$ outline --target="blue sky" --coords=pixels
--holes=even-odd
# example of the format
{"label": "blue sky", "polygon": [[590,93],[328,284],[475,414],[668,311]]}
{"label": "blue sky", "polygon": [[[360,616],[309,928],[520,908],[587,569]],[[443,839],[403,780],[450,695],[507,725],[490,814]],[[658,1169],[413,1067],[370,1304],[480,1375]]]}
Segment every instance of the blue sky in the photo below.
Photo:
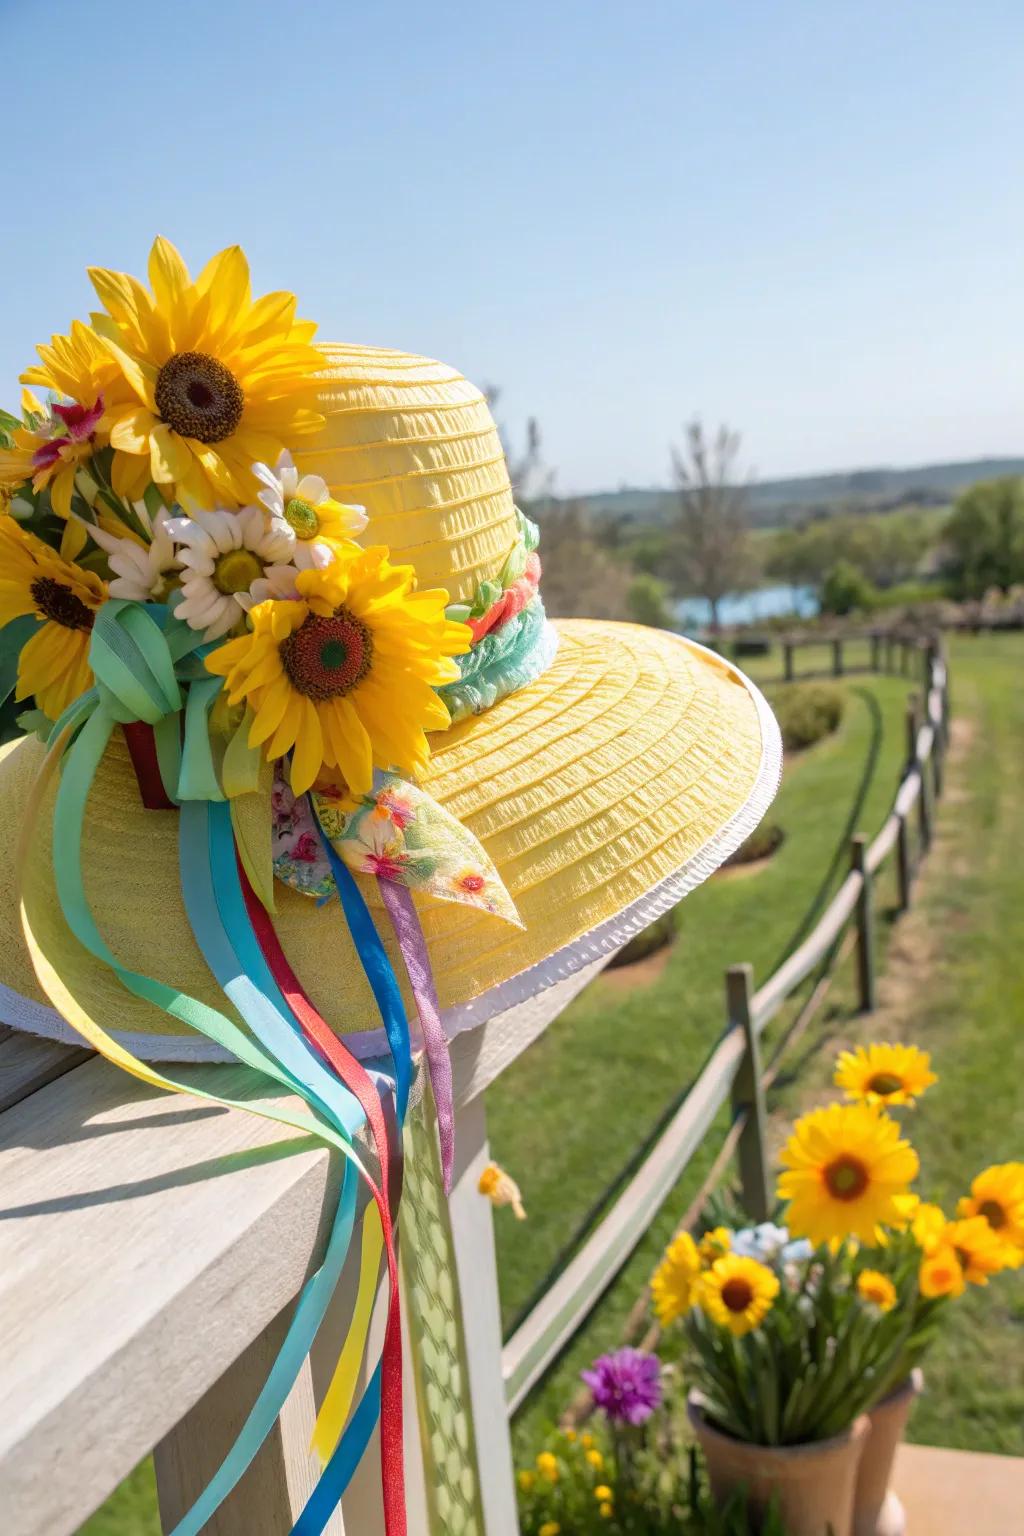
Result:
{"label": "blue sky", "polygon": [[748,463],[761,475],[1024,452],[1024,177],[1024,7],[1017,0],[850,2],[846,0],[516,0],[515,4],[226,1],[0,0],[6,188],[0,204],[0,286],[9,301],[0,334],[0,396],[10,406],[34,343],[88,309],[87,263],[141,272],[153,233],[168,234],[193,264],[233,240],[247,248],[258,288],[292,287],[323,337],[394,345],[444,358],[478,381],[502,385],[501,414],[515,435],[535,412],[563,492],[666,481],[669,442],[693,411],[741,429]]}

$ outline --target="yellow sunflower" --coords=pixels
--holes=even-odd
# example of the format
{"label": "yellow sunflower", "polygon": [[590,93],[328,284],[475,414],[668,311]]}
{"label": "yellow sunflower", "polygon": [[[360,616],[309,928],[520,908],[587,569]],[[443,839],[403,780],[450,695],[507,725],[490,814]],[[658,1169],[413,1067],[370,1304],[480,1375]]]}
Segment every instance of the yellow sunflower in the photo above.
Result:
{"label": "yellow sunflower", "polygon": [[943,1243],[952,1247],[962,1268],[966,1281],[978,1285],[986,1285],[990,1276],[1007,1267],[1005,1259],[1005,1245],[983,1215],[948,1222],[943,1235]]}
{"label": "yellow sunflower", "polygon": [[1018,1268],[1024,1260],[1024,1163],[1012,1162],[988,1167],[972,1181],[970,1196],[962,1198],[957,1206],[960,1218],[984,1217],[1005,1249],[1005,1267]]}
{"label": "yellow sunflower", "polygon": [[898,1298],[896,1288],[891,1279],[881,1271],[866,1269],[857,1277],[857,1290],[862,1299],[876,1306],[883,1312],[888,1312],[895,1306]]}
{"label": "yellow sunflower", "polygon": [[838,1058],[834,1081],[845,1093],[847,1098],[883,1105],[910,1105],[938,1079],[930,1070],[930,1054],[912,1046],[884,1043],[876,1043],[850,1051],[844,1051]]}
{"label": "yellow sunflower", "polygon": [[919,1287],[921,1295],[930,1299],[946,1296],[956,1297],[961,1295],[967,1286],[964,1271],[953,1248],[947,1243],[941,1243],[923,1256],[919,1272]]}
{"label": "yellow sunflower", "polygon": [[36,349],[41,362],[30,367],[21,377],[22,383],[38,385],[61,396],[88,407],[102,395],[107,404],[130,401],[132,393],[116,362],[98,335],[81,321],[75,320],[72,324],[68,335],[53,335],[49,344],[41,344]]}
{"label": "yellow sunflower", "polygon": [[686,1313],[695,1302],[696,1285],[701,1272],[701,1257],[696,1244],[689,1232],[683,1232],[670,1242],[651,1280],[651,1291],[654,1310],[662,1327],[666,1327]]}
{"label": "yellow sunflower", "polygon": [[792,1237],[808,1237],[815,1245],[854,1235],[869,1245],[874,1241],[876,1227],[899,1221],[898,1197],[906,1194],[919,1169],[918,1157],[908,1142],[901,1138],[898,1124],[866,1104],[832,1104],[799,1118],[780,1158],[784,1168],[778,1187],[779,1197],[789,1202],[787,1222]]}
{"label": "yellow sunflower", "polygon": [[[282,291],[252,299],[248,264],[240,247],[229,247],[212,258],[194,282],[174,245],[158,236],[149,258],[150,291],[129,275],[99,268],[90,269],[90,277],[106,312],[92,315],[92,329],[114,367],[114,384],[109,393],[106,424],[115,455],[112,477],[117,494],[137,499],[150,479],[178,500],[188,496],[202,506],[250,502],[258,489],[251,467],[254,461],[274,463],[285,446],[323,422],[313,406],[316,389],[314,376],[323,366],[322,354],[310,343],[316,327],[295,317],[296,298]],[[43,367],[30,371],[29,381],[52,383],[58,375],[58,363],[44,355]]]}
{"label": "yellow sunflower", "polygon": [[292,750],[291,783],[296,795],[308,790],[324,766],[338,768],[355,796],[371,791],[373,766],[418,775],[430,757],[425,732],[448,727],[450,716],[434,689],[459,677],[454,657],[470,648],[470,629],[445,618],[447,595],[443,590],[415,591],[413,567],[392,565],[383,546],[355,552],[350,556],[337,555],[330,567],[301,571],[296,578],[297,599],[269,600],[250,609],[251,632],[224,644],[205,659],[208,671],[226,678],[230,706],[245,700],[253,714],[249,746],[262,746],[271,761]]}
{"label": "yellow sunflower", "polygon": [[0,518],[0,626],[22,615],[33,614],[43,622],[22,649],[19,657],[16,698],[20,700],[34,694],[39,709],[54,720],[93,683],[87,655],[96,612],[106,598],[106,586],[97,575],[70,564],[10,517]]}
{"label": "yellow sunflower", "polygon": [[707,1315],[720,1326],[727,1327],[734,1336],[743,1336],[759,1326],[771,1308],[780,1288],[779,1280],[772,1270],[752,1258],[734,1254],[728,1254],[716,1260],[702,1276],[699,1285],[699,1301]]}

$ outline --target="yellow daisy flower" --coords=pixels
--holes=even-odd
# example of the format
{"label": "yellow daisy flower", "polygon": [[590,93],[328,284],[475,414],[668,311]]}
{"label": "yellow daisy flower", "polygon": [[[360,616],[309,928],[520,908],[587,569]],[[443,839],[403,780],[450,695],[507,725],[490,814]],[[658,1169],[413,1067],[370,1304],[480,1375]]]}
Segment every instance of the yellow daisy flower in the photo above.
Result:
{"label": "yellow daisy flower", "polygon": [[610,1519],[614,1513],[614,1508],[612,1504],[606,1501],[600,1504],[599,1509],[599,1515],[605,1519]]}
{"label": "yellow daisy flower", "polygon": [[82,405],[89,405],[102,395],[107,405],[127,403],[132,397],[132,390],[123,377],[117,363],[95,331],[80,321],[74,320],[67,335],[53,335],[49,344],[41,344],[36,348],[40,361],[20,376],[24,384],[35,384]]}
{"label": "yellow daisy flower", "polygon": [[594,1488],[593,1492],[596,1500],[604,1502],[610,1502],[613,1498],[613,1491],[607,1484],[600,1484]]}
{"label": "yellow daisy flower", "polygon": [[962,1294],[966,1286],[965,1274],[954,1249],[947,1243],[940,1243],[923,1257],[919,1272],[919,1288],[922,1296],[931,1299],[946,1296],[956,1297]]}
{"label": "yellow daisy flower", "polygon": [[780,1288],[779,1280],[772,1270],[755,1260],[741,1255],[728,1254],[717,1260],[702,1276],[699,1285],[699,1302],[707,1314],[717,1325],[728,1328],[735,1337],[743,1336],[759,1326],[771,1308]]}
{"label": "yellow daisy flower", "polygon": [[538,1532],[538,1536],[560,1536],[561,1528],[560,1524],[556,1521],[551,1520],[543,1523],[540,1527]]}
{"label": "yellow daisy flower", "polygon": [[651,1280],[652,1301],[656,1315],[662,1327],[666,1327],[687,1312],[695,1302],[695,1287],[701,1271],[701,1257],[692,1236],[684,1231],[669,1244]]}
{"label": "yellow daisy flower", "polygon": [[895,1306],[898,1298],[896,1289],[891,1279],[879,1271],[869,1269],[861,1272],[857,1279],[857,1290],[862,1299],[875,1305],[883,1312],[888,1312]]}
{"label": "yellow daisy flower", "polygon": [[604,1464],[604,1458],[601,1452],[595,1448],[585,1450],[585,1459],[592,1468],[598,1471],[602,1471]]}
{"label": "yellow daisy flower", "polygon": [[989,1276],[1005,1268],[1005,1245],[983,1216],[976,1216],[947,1223],[942,1241],[953,1249],[962,1267],[965,1279],[972,1284],[987,1285]]}
{"label": "yellow daisy flower", "polygon": [[538,1474],[547,1481],[553,1483],[557,1481],[559,1476],[559,1468],[557,1458],[550,1452],[542,1452],[537,1455],[535,1463]]}
{"label": "yellow daisy flower", "polygon": [[780,1157],[784,1170],[777,1187],[780,1198],[789,1202],[786,1222],[793,1237],[808,1237],[815,1245],[854,1235],[870,1245],[877,1227],[899,1220],[897,1197],[905,1195],[919,1168],[917,1154],[903,1138],[895,1121],[865,1104],[832,1104],[800,1117]]}
{"label": "yellow daisy flower", "polygon": [[106,598],[106,586],[98,576],[71,564],[10,517],[0,518],[0,627],[23,615],[34,614],[42,623],[22,649],[19,657],[16,698],[20,700],[34,694],[38,707],[53,720],[92,685],[92,675],[87,658],[95,613]]}
{"label": "yellow daisy flower", "polygon": [[930,1055],[912,1046],[884,1043],[878,1043],[841,1053],[838,1059],[834,1080],[845,1092],[847,1098],[861,1100],[871,1104],[894,1105],[910,1105],[938,1079],[930,1070]]}
{"label": "yellow daisy flower", "polygon": [[988,1167],[972,1181],[970,1196],[962,1198],[958,1205],[958,1215],[962,1218],[983,1217],[1004,1245],[1006,1268],[1018,1268],[1024,1260],[1024,1163],[1012,1162]]}
{"label": "yellow daisy flower", "polygon": [[915,1213],[911,1225],[911,1232],[914,1240],[924,1253],[928,1254],[934,1251],[942,1241],[948,1224],[945,1214],[939,1206],[931,1203],[920,1203]]}
{"label": "yellow daisy flower", "polygon": [[705,1233],[698,1246],[700,1257],[703,1264],[710,1265],[716,1259],[729,1252],[731,1247],[731,1234],[728,1228],[720,1226]]}
{"label": "yellow daisy flower", "polygon": [[531,1492],[536,1482],[536,1473],[529,1469],[521,1469],[517,1474],[517,1479],[518,1485],[523,1492]]}
{"label": "yellow daisy flower", "polygon": [[426,731],[446,728],[451,720],[434,688],[459,676],[453,657],[470,648],[470,629],[445,618],[447,595],[443,590],[415,591],[413,567],[390,565],[387,548],[377,547],[336,558],[328,568],[301,571],[296,578],[297,598],[261,602],[249,611],[252,631],[219,647],[205,659],[207,670],[226,679],[229,706],[245,700],[253,715],[249,746],[262,745],[270,761],[292,751],[291,783],[296,795],[306,792],[324,766],[338,768],[355,796],[371,791],[373,766],[418,775],[430,757]]}
{"label": "yellow daisy flower", "polygon": [[252,462],[274,463],[285,446],[323,423],[314,408],[316,373],[323,368],[323,355],[310,343],[316,327],[295,318],[295,296],[278,291],[253,301],[247,260],[239,247],[230,247],[214,256],[194,281],[175,246],[158,236],[149,258],[150,291],[129,275],[93,267],[89,274],[105,312],[92,315],[92,328],[116,367],[115,375],[125,403],[108,402],[107,424],[115,455],[112,483],[119,494],[137,497],[150,479],[179,501],[186,495],[202,506],[251,501],[257,489]]}

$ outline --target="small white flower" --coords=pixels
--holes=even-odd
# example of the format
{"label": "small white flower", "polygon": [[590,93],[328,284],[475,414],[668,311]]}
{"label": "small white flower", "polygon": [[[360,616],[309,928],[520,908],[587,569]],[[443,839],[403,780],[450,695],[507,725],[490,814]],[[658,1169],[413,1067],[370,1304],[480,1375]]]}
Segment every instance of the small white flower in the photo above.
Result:
{"label": "small white flower", "polygon": [[293,545],[292,561],[298,569],[321,568],[330,563],[334,553],[332,545],[353,540],[367,525],[367,515],[362,507],[345,505],[331,499],[326,481],[320,476],[312,474],[300,475],[289,452],[285,450],[281,454],[274,469],[263,463],[254,463],[252,469],[264,488],[258,494],[258,499],[268,511],[274,524],[287,531]]}
{"label": "small white flower", "polygon": [[204,630],[204,640],[213,641],[230,631],[252,605],[269,597],[294,597],[297,566],[290,560],[295,542],[256,505],[238,511],[194,509],[189,516],[171,519],[167,527],[179,547],[178,555],[183,571],[181,586],[183,599],[174,612],[192,628]]}
{"label": "small white flower", "polygon": [[146,546],[127,536],[118,536],[90,523],[85,523],[91,537],[107,553],[109,566],[115,577],[109,584],[109,592],[112,597],[136,601],[164,601],[173,584],[173,576],[180,568],[169,529],[171,515],[165,507],[159,509],[152,519],[144,502],[140,500],[132,505],[135,514],[152,541]]}

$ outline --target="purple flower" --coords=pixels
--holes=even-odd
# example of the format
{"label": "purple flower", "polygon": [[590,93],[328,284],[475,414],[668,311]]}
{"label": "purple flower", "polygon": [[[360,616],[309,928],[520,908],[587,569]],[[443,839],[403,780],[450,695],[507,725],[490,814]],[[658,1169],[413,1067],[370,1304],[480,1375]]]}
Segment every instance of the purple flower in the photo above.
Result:
{"label": "purple flower", "polygon": [[595,1360],[590,1370],[581,1373],[582,1379],[592,1392],[595,1403],[611,1421],[637,1425],[646,1421],[661,1401],[660,1362],[656,1356],[625,1346],[611,1354],[604,1355]]}

